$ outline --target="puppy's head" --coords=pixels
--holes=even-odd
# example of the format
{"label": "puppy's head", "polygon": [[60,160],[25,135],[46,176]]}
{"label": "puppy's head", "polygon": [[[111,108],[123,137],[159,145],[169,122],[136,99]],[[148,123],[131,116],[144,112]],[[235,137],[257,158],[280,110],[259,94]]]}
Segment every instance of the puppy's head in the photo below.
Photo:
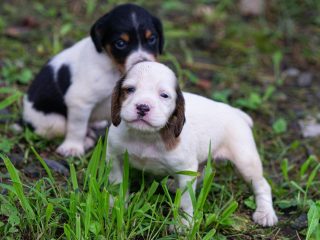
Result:
{"label": "puppy's head", "polygon": [[184,99],[176,78],[174,73],[170,69],[164,65],[156,62],[142,62],[133,66],[122,79],[119,80],[113,92],[112,99],[112,121],[113,125],[118,126],[122,119],[129,128],[145,132],[160,132],[163,138],[167,141],[171,141],[179,136],[182,130],[185,120],[185,114]]}
{"label": "puppy's head", "polygon": [[138,62],[147,60],[152,61],[156,60],[157,55],[162,53],[164,41],[162,25],[159,19],[153,16],[143,8],[132,4],[123,4],[115,8],[105,15],[98,19],[91,29],[91,37],[98,52],[106,51],[109,56],[113,59],[121,72],[125,72],[133,65]]}

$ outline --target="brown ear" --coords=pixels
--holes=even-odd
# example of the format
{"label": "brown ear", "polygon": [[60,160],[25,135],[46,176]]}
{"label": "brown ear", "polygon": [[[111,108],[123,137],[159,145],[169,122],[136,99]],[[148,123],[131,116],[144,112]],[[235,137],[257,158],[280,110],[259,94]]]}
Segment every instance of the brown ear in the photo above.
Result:
{"label": "brown ear", "polygon": [[185,123],[185,103],[183,95],[179,86],[177,85],[176,91],[177,95],[176,102],[176,107],[170,119],[171,119],[172,123],[171,122],[173,128],[175,137],[178,137],[180,134]]}
{"label": "brown ear", "polygon": [[121,110],[122,99],[123,99],[121,88],[122,88],[122,84],[126,77],[127,76],[123,76],[117,83],[113,90],[112,96],[111,111],[111,115],[112,123],[114,126],[118,126],[120,124],[121,120],[120,114]]}
{"label": "brown ear", "polygon": [[168,150],[172,150],[176,146],[179,141],[179,139],[178,138],[182,130],[183,126],[185,122],[185,103],[183,95],[178,85],[176,88],[177,97],[176,100],[176,106],[174,111],[168,121],[166,126],[161,130],[161,135],[167,149]]}

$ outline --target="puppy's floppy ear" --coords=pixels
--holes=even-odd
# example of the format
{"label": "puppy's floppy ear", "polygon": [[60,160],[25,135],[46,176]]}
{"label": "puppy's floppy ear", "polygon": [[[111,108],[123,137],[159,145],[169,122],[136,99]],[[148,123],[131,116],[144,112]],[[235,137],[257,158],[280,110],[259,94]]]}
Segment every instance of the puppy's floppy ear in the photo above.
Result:
{"label": "puppy's floppy ear", "polygon": [[171,150],[174,149],[179,142],[178,138],[183,128],[183,126],[185,122],[185,103],[183,95],[178,85],[177,84],[176,91],[177,95],[176,102],[176,106],[174,111],[170,117],[166,125],[160,132],[166,148],[167,150]]}
{"label": "puppy's floppy ear", "polygon": [[121,120],[121,119],[120,115],[122,102],[123,98],[121,88],[122,88],[122,84],[126,77],[127,76],[123,76],[117,83],[113,90],[112,96],[111,107],[111,115],[112,123],[114,126],[118,126],[120,124]]}
{"label": "puppy's floppy ear", "polygon": [[96,21],[92,27],[91,26],[90,34],[95,46],[97,51],[100,53],[103,51],[103,40],[105,33],[105,29],[107,29],[106,25],[109,19],[109,14],[107,13]]}
{"label": "puppy's floppy ear", "polygon": [[158,50],[159,54],[162,54],[164,45],[164,37],[162,24],[160,20],[156,17],[152,17],[152,21],[154,25],[158,35]]}
{"label": "puppy's floppy ear", "polygon": [[177,95],[176,102],[176,107],[170,119],[171,119],[172,123],[173,130],[175,137],[178,137],[180,134],[185,123],[185,101],[181,90],[179,86],[177,84],[176,91]]}

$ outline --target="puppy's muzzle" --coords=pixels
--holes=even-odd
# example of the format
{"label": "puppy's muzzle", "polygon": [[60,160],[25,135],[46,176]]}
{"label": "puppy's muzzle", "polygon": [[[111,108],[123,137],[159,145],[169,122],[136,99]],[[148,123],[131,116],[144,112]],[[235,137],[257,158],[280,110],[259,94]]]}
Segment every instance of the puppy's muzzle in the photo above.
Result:
{"label": "puppy's muzzle", "polygon": [[154,61],[154,59],[148,59],[150,58],[140,56],[137,60],[133,62],[133,65],[135,65],[139,63],[144,62]]}
{"label": "puppy's muzzle", "polygon": [[137,104],[136,107],[138,116],[140,117],[144,117],[147,113],[148,111],[149,113],[150,109],[149,105],[145,104]]}

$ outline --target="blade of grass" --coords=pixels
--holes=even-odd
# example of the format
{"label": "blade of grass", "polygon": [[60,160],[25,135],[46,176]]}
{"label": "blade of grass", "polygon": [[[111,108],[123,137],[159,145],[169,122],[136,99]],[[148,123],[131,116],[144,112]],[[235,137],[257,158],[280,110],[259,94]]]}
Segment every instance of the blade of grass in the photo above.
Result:
{"label": "blade of grass", "polygon": [[77,240],[81,240],[82,239],[81,230],[81,220],[80,215],[77,214],[76,219],[76,238]]}
{"label": "blade of grass", "polygon": [[320,211],[317,207],[315,203],[313,202],[308,212],[308,228],[306,238],[306,240],[310,239],[313,233],[316,229],[318,226],[319,228]]}
{"label": "blade of grass", "polygon": [[73,164],[70,164],[70,170],[71,180],[73,188],[73,189],[75,192],[79,192],[79,188],[77,179],[76,172],[75,168]]}
{"label": "blade of grass", "polygon": [[0,102],[0,110],[1,110],[13,104],[14,103],[19,100],[22,95],[21,92],[14,92],[14,93]]}
{"label": "blade of grass", "polygon": [[19,175],[17,171],[7,156],[3,155],[0,152],[0,156],[3,160],[8,171],[13,184],[13,188],[15,189],[15,192],[14,192],[17,196],[20,202],[22,207],[25,211],[27,214],[27,218],[29,219],[33,219],[35,218],[35,214],[27,198],[24,193]]}
{"label": "blade of grass", "polygon": [[45,214],[46,216],[46,225],[48,225],[48,224],[53,212],[53,207],[52,203],[48,203]]}
{"label": "blade of grass", "polygon": [[54,183],[55,183],[55,181],[52,175],[51,171],[46,163],[43,159],[36,151],[34,148],[35,147],[31,147],[32,152],[34,153],[36,157],[40,162],[41,164],[44,168],[50,180]]}
{"label": "blade of grass", "polygon": [[97,176],[97,171],[99,167],[99,162],[102,150],[102,142],[100,137],[98,141],[98,142],[89,161],[88,167],[86,171],[83,190],[84,189],[86,189],[87,184],[90,177],[96,178]]}
{"label": "blade of grass", "polygon": [[90,193],[87,197],[86,206],[85,217],[84,228],[85,232],[84,230],[84,235],[85,239],[88,239],[88,235],[91,222],[91,217],[92,201],[92,197]]}

